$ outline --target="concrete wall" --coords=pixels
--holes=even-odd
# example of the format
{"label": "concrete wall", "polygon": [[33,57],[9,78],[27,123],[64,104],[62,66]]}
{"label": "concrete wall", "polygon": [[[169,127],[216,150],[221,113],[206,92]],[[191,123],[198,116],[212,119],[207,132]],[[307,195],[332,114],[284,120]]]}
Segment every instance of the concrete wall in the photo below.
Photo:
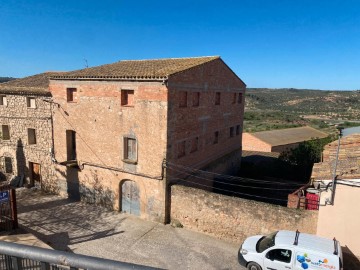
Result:
{"label": "concrete wall", "polygon": [[[74,130],[76,134],[76,142],[77,160],[81,168],[76,172],[66,167],[57,166],[57,178],[62,192],[69,188],[69,184],[76,189],[72,193],[78,192],[80,197],[85,200],[103,204],[114,209],[119,209],[121,200],[119,192],[119,183],[125,179],[134,180],[140,189],[141,217],[156,220],[161,220],[164,211],[163,206],[164,201],[163,184],[160,180],[162,173],[162,163],[166,153],[167,115],[167,88],[160,82],[116,82],[51,80],[50,87],[54,99],[60,106],[54,111],[54,128],[55,156],[58,162],[66,161],[66,130]],[[132,163],[124,160],[124,137],[131,137],[137,140],[137,161]],[[121,106],[121,89],[134,90],[134,107]],[[76,102],[66,102],[66,88],[76,88]],[[153,205],[152,211],[146,211],[148,205]],[[109,192],[102,193],[97,190],[108,190]],[[93,199],[95,193],[98,197]]]}
{"label": "concrete wall", "polygon": [[241,243],[248,236],[260,234],[266,234],[280,229],[294,230],[298,229],[302,232],[311,233],[316,233],[318,211],[307,211],[298,209],[294,209],[238,198],[226,196],[188,187],[172,185],[171,208],[171,219],[177,220],[187,228],[195,230],[209,234],[225,240]]}
{"label": "concrete wall", "polygon": [[[1,93],[6,96],[7,105],[0,105],[0,125],[8,125],[10,132],[10,140],[0,140],[0,157],[6,156],[12,158],[13,174],[6,174],[6,178],[10,179],[15,175],[25,175],[25,182],[29,183],[30,179],[29,162],[39,163],[41,167],[41,183],[44,189],[48,188],[53,175],[51,156],[52,143],[51,116],[51,112],[50,103],[43,100],[49,100],[49,96],[29,95],[22,94],[20,95]],[[28,128],[36,129],[36,144],[29,145],[28,140]],[[28,97],[34,97],[36,101],[36,108],[28,108],[26,98]]]}
{"label": "concrete wall", "polygon": [[[360,188],[341,185],[336,185],[336,191],[334,205],[319,206],[319,215],[317,229],[317,234],[329,238],[337,237],[335,238],[340,241],[342,246],[347,246],[356,256],[360,257],[360,237],[359,239],[360,217],[358,207],[358,200],[360,196]],[[324,191],[321,196],[323,202],[323,198],[330,197],[330,191],[327,195]]]}

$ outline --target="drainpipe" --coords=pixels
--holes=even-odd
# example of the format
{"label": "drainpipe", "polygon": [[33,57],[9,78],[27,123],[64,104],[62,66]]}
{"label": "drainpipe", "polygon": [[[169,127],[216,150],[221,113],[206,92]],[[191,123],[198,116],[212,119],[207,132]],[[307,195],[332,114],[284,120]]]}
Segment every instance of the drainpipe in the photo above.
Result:
{"label": "drainpipe", "polygon": [[343,134],[342,133],[343,127],[338,127],[339,134],[338,141],[338,145],[337,149],[335,162],[333,174],[332,185],[332,190],[331,199],[329,202],[327,199],[326,204],[334,205],[334,201],[335,195],[337,175],[336,174],[338,159],[340,147],[340,140]]}

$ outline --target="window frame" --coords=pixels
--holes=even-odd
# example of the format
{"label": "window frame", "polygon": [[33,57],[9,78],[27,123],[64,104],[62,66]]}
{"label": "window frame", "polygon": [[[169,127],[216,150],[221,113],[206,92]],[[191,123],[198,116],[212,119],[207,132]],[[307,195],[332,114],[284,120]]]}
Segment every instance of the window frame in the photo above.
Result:
{"label": "window frame", "polygon": [[[286,264],[290,264],[292,260],[293,251],[291,249],[281,248],[274,248],[268,251],[267,252],[265,256],[268,259],[272,261],[274,261]],[[271,253],[274,253],[278,251],[280,251],[281,254],[283,251],[287,251],[289,254],[290,252],[289,256],[285,257],[286,256],[280,257],[280,255],[277,255],[277,257],[270,257]],[[287,261],[281,260],[278,258],[287,258]]]}
{"label": "window frame", "polygon": [[240,135],[240,125],[236,125],[236,133],[235,131],[236,136]]}
{"label": "window frame", "polygon": [[235,136],[235,131],[234,133],[235,129],[234,127],[230,127],[229,130],[229,137],[231,138]]}
{"label": "window frame", "polygon": [[66,99],[68,103],[76,103],[77,101],[77,95],[76,97],[77,92],[77,88],[71,87],[67,88],[66,89]]}
{"label": "window frame", "polygon": [[36,129],[32,128],[29,128],[27,129],[28,133],[27,131],[28,135],[28,144],[31,145],[36,145],[37,143]]}
{"label": "window frame", "polygon": [[[9,125],[2,125],[1,132],[1,139],[4,141],[9,141],[11,140],[10,127]],[[8,137],[4,138],[4,132],[5,134],[4,129],[6,127],[7,127],[7,131]]]}
{"label": "window frame", "polygon": [[[129,136],[124,136],[123,139],[123,161],[127,163],[136,164],[137,164],[138,160],[138,142],[136,138]],[[133,145],[131,146],[132,148],[135,147],[135,150],[132,149],[131,152],[133,154],[129,155],[129,141],[134,141]],[[135,157],[132,156],[135,155]]]}
{"label": "window frame", "polygon": [[191,142],[191,148],[190,153],[193,153],[198,151],[199,149],[199,138],[198,136],[194,138],[193,139]]}
{"label": "window frame", "polygon": [[6,107],[7,105],[7,96],[5,95],[0,95],[0,106],[2,106]]}
{"label": "window frame", "polygon": [[[135,95],[135,91],[132,89],[121,89],[121,106],[124,107],[134,107],[135,104],[134,99]],[[131,98],[128,97],[131,96]],[[130,100],[131,102],[128,101]]]}
{"label": "window frame", "polygon": [[187,108],[188,106],[188,92],[186,91],[180,91],[179,94],[179,108]]}
{"label": "window frame", "polygon": [[213,144],[218,144],[219,142],[219,138],[220,134],[219,136],[219,131],[215,131],[214,133],[214,137]]}
{"label": "window frame", "polygon": [[[13,165],[12,158],[7,156],[1,156],[0,161],[1,159],[1,168],[5,174],[10,174],[14,172],[13,167]],[[11,166],[11,167],[10,171],[6,170],[10,167],[8,165],[7,167],[7,162],[10,162]]]}
{"label": "window frame", "polygon": [[215,92],[215,105],[220,105],[221,103],[221,92]]}
{"label": "window frame", "polygon": [[242,104],[243,95],[240,91],[237,102],[238,104]]}
{"label": "window frame", "polygon": [[[181,158],[185,156],[186,156],[186,140],[185,140],[178,142],[177,147],[177,158]],[[180,149],[184,149],[182,150],[180,152]]]}
{"label": "window frame", "polygon": [[[26,97],[27,108],[30,109],[35,109],[37,108],[36,99],[35,97]],[[32,100],[34,101],[33,106],[32,105],[31,99]]]}
{"label": "window frame", "polygon": [[192,106],[195,107],[199,107],[200,105],[200,92],[193,92],[192,95]]}

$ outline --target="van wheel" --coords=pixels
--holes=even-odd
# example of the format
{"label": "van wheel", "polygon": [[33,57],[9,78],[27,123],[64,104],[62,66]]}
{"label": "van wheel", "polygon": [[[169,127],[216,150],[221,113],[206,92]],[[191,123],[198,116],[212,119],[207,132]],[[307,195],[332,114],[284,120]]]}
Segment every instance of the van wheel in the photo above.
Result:
{"label": "van wheel", "polygon": [[247,269],[250,270],[262,270],[262,269],[258,264],[254,262],[250,262],[247,266]]}

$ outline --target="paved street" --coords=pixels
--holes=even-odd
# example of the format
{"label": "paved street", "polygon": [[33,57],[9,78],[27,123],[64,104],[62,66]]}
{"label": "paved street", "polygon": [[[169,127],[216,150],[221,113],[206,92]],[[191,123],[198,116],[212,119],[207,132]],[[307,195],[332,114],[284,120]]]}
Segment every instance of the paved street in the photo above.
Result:
{"label": "paved street", "polygon": [[101,207],[72,201],[53,195],[46,195],[40,191],[24,189],[17,189],[18,203],[18,214],[20,227],[35,235],[41,240],[58,250],[64,250],[75,253],[140,264],[167,269],[242,269],[237,262],[238,245],[222,241],[200,233],[193,232],[183,228],[174,228],[168,225],[164,225],[143,220],[129,215],[107,210]]}

